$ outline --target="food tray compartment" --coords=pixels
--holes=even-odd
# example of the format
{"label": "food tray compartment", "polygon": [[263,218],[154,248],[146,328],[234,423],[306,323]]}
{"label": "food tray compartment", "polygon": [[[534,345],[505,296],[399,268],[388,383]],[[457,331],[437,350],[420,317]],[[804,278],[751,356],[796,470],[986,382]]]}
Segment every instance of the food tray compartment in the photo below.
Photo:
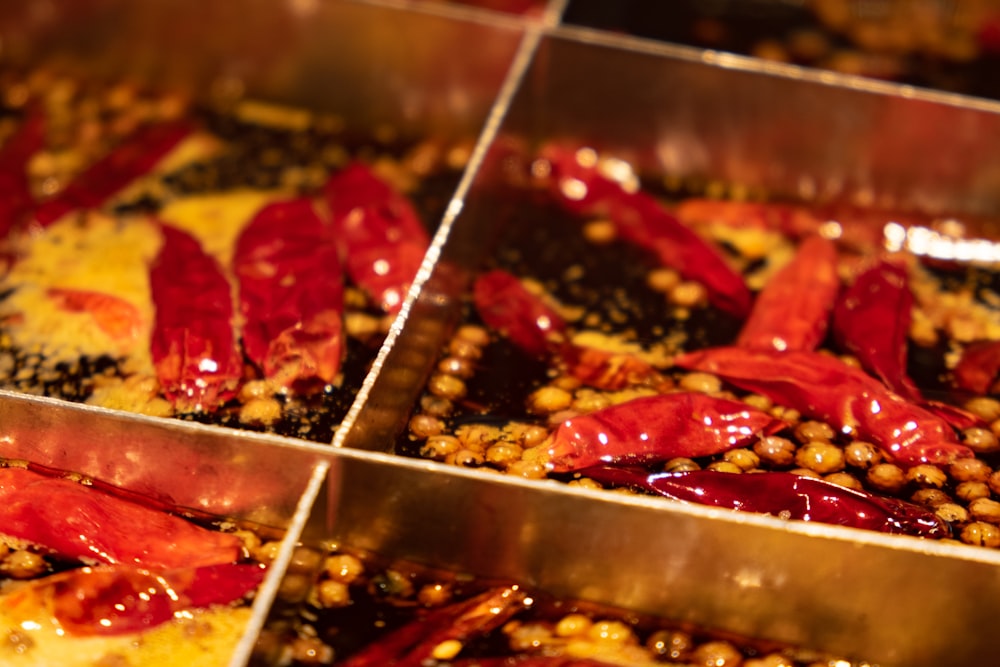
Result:
{"label": "food tray compartment", "polygon": [[[431,274],[371,383],[370,392],[342,442],[351,447],[414,453],[422,440],[407,433],[407,424],[431,392],[413,391],[413,378],[430,378],[458,323],[471,320],[467,296],[471,280],[490,260],[519,261],[519,268],[551,288],[574,259],[594,272],[570,223],[556,222],[557,207],[531,209],[542,197],[529,185],[507,187],[507,180],[525,179],[519,160],[554,142],[583,142],[601,153],[624,159],[670,195],[743,192],[742,196],[957,217],[970,223],[970,234],[996,238],[995,216],[1000,209],[995,187],[1000,170],[994,153],[980,142],[1000,129],[999,107],[990,102],[954,98],[768,67],[751,60],[563,27],[545,34],[514,96]],[[601,600],[682,617],[729,630],[815,646],[886,664],[962,663],[957,645],[974,631],[959,628],[939,644],[906,620],[898,638],[874,636],[891,628],[917,601],[895,606],[895,591],[864,602],[870,581],[856,590],[847,579],[837,589],[856,604],[835,611],[824,606],[825,596],[816,594],[816,567],[824,583],[853,569],[850,563],[874,562],[856,552],[875,542],[886,549],[875,576],[884,584],[905,572],[925,592],[939,585],[940,601],[923,608],[954,611],[980,603],[954,591],[954,580],[911,569],[913,557],[968,573],[977,582],[996,577],[992,564],[975,574],[970,563],[994,563],[995,551],[745,516],[641,499],[657,512],[664,527],[633,532],[625,543],[645,542],[650,534],[669,535],[646,580],[643,565],[625,556],[623,580],[608,588],[581,575],[572,585]],[[486,353],[475,361],[467,397],[455,392],[452,426],[465,420],[502,423],[525,416],[523,401],[489,392],[517,385],[527,357]],[[701,591],[708,599],[653,602],[655,610],[627,597],[634,589],[677,591],[668,581],[680,545],[698,544],[718,529],[719,541],[690,568],[692,599]],[[759,583],[762,592],[781,585],[780,609],[773,618],[750,601]],[[753,573],[732,597],[713,587],[736,573]],[[506,503],[531,487],[493,475],[483,484],[511,487]],[[596,280],[629,272],[631,263],[603,264]],[[689,522],[697,538],[670,534],[671,521]],[[591,556],[599,552],[590,534],[577,538]],[[546,523],[547,531],[568,520],[569,510]],[[562,574],[546,570],[540,579],[559,582]],[[531,502],[542,513],[559,501]],[[721,552],[737,562],[721,565]],[[921,158],[933,145],[935,160]],[[476,470],[459,475],[472,481]],[[567,236],[552,239],[554,228]]]}
{"label": "food tray compartment", "polygon": [[[329,448],[267,436],[230,431],[175,421],[164,421],[2,391],[0,398],[3,432],[0,442],[0,459],[24,462],[45,474],[72,473],[87,479],[95,494],[109,492],[161,512],[169,512],[203,524],[251,531],[263,542],[280,541],[285,554],[291,553],[328,469]],[[255,594],[252,611],[231,644],[215,645],[210,634],[188,656],[198,664],[243,664],[247,661],[280,582],[288,556],[275,557]],[[110,530],[108,522],[116,516],[82,504],[76,526],[82,532]],[[137,540],[144,544],[151,538],[137,525],[138,536],[112,533],[105,542],[115,548],[116,540]],[[30,631],[20,642],[26,660],[36,659]],[[91,637],[81,640],[82,655],[100,655]],[[156,641],[150,639],[151,652],[134,654],[133,659],[156,659]],[[67,502],[54,491],[49,501],[55,506]],[[117,651],[113,644],[105,649],[112,655]],[[39,616],[43,629],[49,619]],[[157,566],[138,563],[155,571]],[[11,592],[6,589],[9,610]]]}
{"label": "food tray compartment", "polygon": [[565,23],[630,34],[694,47],[748,55],[771,62],[817,68],[838,73],[968,95],[997,99],[1000,93],[991,74],[998,61],[997,27],[1000,5],[991,1],[970,3],[932,0],[909,3],[886,0],[855,2],[851,0],[766,0],[701,2],[686,0],[665,5],[640,1],[607,4],[590,0],[571,0],[563,16]]}
{"label": "food tray compartment", "polygon": [[[28,159],[35,188],[74,178],[37,172],[40,165],[73,159],[86,110],[98,108],[93,124],[117,137],[106,116],[131,122],[106,106],[117,93],[124,96],[121,108],[149,109],[189,99],[195,130],[178,149],[209,152],[146,181],[146,190],[89,208],[111,209],[114,221],[130,220],[105,238],[108,227],[92,216],[73,227],[74,213],[55,222],[58,233],[35,236],[43,245],[70,237],[84,249],[52,266],[50,250],[29,242],[5,276],[5,322],[21,332],[6,340],[4,388],[161,416],[169,415],[329,443],[370,366],[399,305],[385,313],[373,300],[362,306],[350,285],[339,307],[343,342],[339,369],[292,391],[266,389],[270,413],[249,414],[250,394],[222,395],[223,405],[166,406],[164,384],[149,397],[133,391],[133,381],[158,375],[148,360],[155,317],[152,288],[141,290],[159,259],[143,256],[152,237],[141,231],[155,218],[186,229],[219,264],[229,289],[234,291],[238,273],[232,264],[243,223],[226,218],[245,207],[258,212],[263,202],[301,196],[322,200],[322,183],[307,174],[340,173],[353,159],[411,202],[429,240],[445,211],[522,38],[526,18],[460,8],[411,9],[350,2],[314,3],[131,3],[55,3],[39,13],[8,6],[0,15],[7,100],[5,131],[26,126],[14,97],[49,76],[70,100],[69,106],[47,97],[48,146]],[[79,300],[73,289],[109,291],[126,324],[123,348],[92,343],[92,335],[104,336],[97,311]],[[102,240],[127,236],[128,255],[116,264],[124,277],[112,278],[100,256]],[[63,316],[74,318],[37,335],[54,294],[46,281],[56,281]],[[52,334],[83,326],[87,335],[54,343]],[[76,133],[69,149],[51,137],[67,125]],[[287,261],[306,272],[310,254],[300,252]],[[88,266],[88,274],[72,279],[59,273]],[[49,295],[19,306],[13,303],[30,294]],[[424,246],[407,258],[419,266]],[[326,294],[297,299],[330,302]],[[194,271],[173,268],[178,280]],[[181,297],[175,306],[194,307]],[[233,377],[241,391],[248,383]],[[38,260],[46,268],[28,269]]]}

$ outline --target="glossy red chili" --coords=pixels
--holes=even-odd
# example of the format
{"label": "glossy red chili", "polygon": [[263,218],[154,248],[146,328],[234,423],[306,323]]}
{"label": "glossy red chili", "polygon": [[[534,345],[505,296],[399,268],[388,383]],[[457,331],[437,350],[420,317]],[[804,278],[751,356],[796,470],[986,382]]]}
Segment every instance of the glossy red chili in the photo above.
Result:
{"label": "glossy red chili", "polygon": [[332,215],[334,235],[342,247],[346,271],[351,280],[365,291],[382,310],[391,313],[399,312],[410,285],[417,274],[429,245],[429,237],[410,201],[377,177],[366,165],[355,162],[333,175],[325,185],[324,195]]}
{"label": "glossy red chili", "polygon": [[229,281],[216,260],[204,251],[196,239],[185,232],[165,224],[161,226],[163,244],[150,270],[151,295],[156,310],[151,342],[152,357],[162,391],[179,412],[212,412],[235,394],[242,377],[243,364],[234,327],[234,311]]}
{"label": "glossy red chili", "polygon": [[43,148],[45,139],[45,118],[39,107],[29,107],[19,127],[0,147],[0,237],[5,236],[27,217],[34,205],[34,200],[31,194],[27,169],[30,158]]}
{"label": "glossy red chili", "polygon": [[961,389],[979,394],[1000,393],[1000,345],[1000,341],[981,341],[966,346],[962,353],[958,363],[951,373],[956,385]]}
{"label": "glossy red chili", "polygon": [[344,348],[342,327],[343,282],[338,249],[309,199],[298,199],[268,205],[256,214],[237,240],[233,264],[239,287],[240,310],[243,318],[242,335],[243,348],[250,360],[263,370],[264,375],[282,385],[303,389],[321,388],[334,382],[339,371]]}
{"label": "glossy red chili", "polygon": [[593,412],[565,420],[554,431],[548,442],[548,468],[554,472],[566,472],[602,464],[631,464],[648,465],[679,457],[698,457],[711,455],[747,445],[763,436],[770,435],[786,427],[785,423],[740,401],[718,398],[699,393],[681,392],[639,398]]}
{"label": "glossy red chili", "polygon": [[881,260],[858,276],[842,295],[834,308],[833,331],[838,346],[858,358],[864,368],[876,376],[897,394],[914,401],[922,400],[921,392],[907,374],[907,345],[913,302],[905,266],[889,260]]}
{"label": "glossy red chili", "polygon": [[837,250],[832,242],[820,236],[812,236],[803,241],[792,260],[774,274],[756,298],[749,316],[738,336],[737,344],[744,347],[780,350],[814,350],[822,343],[826,336],[831,313],[836,302],[840,286],[837,270]]}
{"label": "glossy red chili", "polygon": [[768,514],[794,520],[809,521],[891,533],[933,538],[950,537],[949,525],[931,511],[906,502],[844,487],[816,478],[784,472],[757,472],[750,474],[737,474],[706,470],[672,473],[649,473],[641,469],[601,466],[580,471],[582,475],[606,485],[631,488],[681,501],[754,513]]}
{"label": "glossy red chili", "polygon": [[815,352],[797,351],[781,352],[733,347],[719,347],[694,352],[675,358],[675,364],[682,368],[712,373],[740,388],[765,395],[777,403],[790,407],[805,415],[826,421],[846,434],[851,433],[877,444],[890,460],[906,467],[922,463],[948,464],[958,459],[972,456],[972,451],[959,443],[954,431],[944,420],[887,389],[878,380],[832,356]]}
{"label": "glossy red chili", "polygon": [[553,145],[545,148],[541,155],[551,164],[552,191],[557,201],[573,213],[584,215],[608,215],[622,238],[651,252],[661,264],[675,269],[686,278],[704,284],[713,305],[738,317],[745,317],[750,310],[751,295],[740,274],[728,265],[721,252],[674,217],[649,194],[626,184],[626,180],[610,177],[590,151],[575,150]]}
{"label": "glossy red chili", "polygon": [[71,570],[33,581],[8,596],[2,603],[8,614],[23,620],[40,623],[54,619],[62,631],[75,636],[105,636],[146,631],[173,619],[178,612],[232,603],[241,599],[260,584],[265,574],[264,568],[258,565],[222,564],[157,571],[127,566],[84,568]]}
{"label": "glossy red chili", "polygon": [[103,157],[92,164],[70,182],[57,194],[37,207],[34,214],[35,221],[43,227],[47,227],[71,211],[99,207],[114,195],[136,179],[151,171],[159,161],[193,131],[193,127],[186,119],[166,122],[152,123],[141,126]]}
{"label": "glossy red chili", "polygon": [[132,502],[67,479],[51,477],[21,468],[0,468],[0,533],[38,546],[70,559],[110,564],[123,564],[162,569],[205,566],[235,562],[241,553],[242,543],[236,536],[202,528],[173,515]]}
{"label": "glossy red chili", "polygon": [[660,388],[669,386],[669,381],[647,362],[633,355],[577,345],[568,340],[568,326],[556,309],[542,296],[529,291],[516,276],[501,270],[493,270],[480,275],[475,282],[473,289],[473,300],[480,317],[487,326],[505,336],[526,353],[539,358],[550,357],[570,374],[588,386],[606,390],[618,390],[630,385],[642,384]]}
{"label": "glossy red chili", "polygon": [[443,641],[454,640],[463,641],[472,637],[484,635],[502,625],[514,615],[526,608],[528,596],[516,587],[502,587],[489,590],[468,600],[455,603],[429,612],[423,617],[405,625],[337,664],[343,667],[421,667],[432,661],[434,651]]}

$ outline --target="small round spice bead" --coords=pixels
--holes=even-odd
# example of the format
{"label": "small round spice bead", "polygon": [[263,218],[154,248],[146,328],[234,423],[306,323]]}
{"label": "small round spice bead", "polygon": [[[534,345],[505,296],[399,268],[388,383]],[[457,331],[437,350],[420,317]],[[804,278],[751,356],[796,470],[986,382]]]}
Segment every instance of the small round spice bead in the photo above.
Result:
{"label": "small round spice bead", "polygon": [[436,396],[430,395],[426,395],[421,398],[421,411],[426,414],[441,418],[450,417],[454,410],[454,405],[450,400]]}
{"label": "small round spice bead", "polygon": [[584,238],[591,243],[599,245],[603,245],[609,243],[615,239],[617,235],[615,225],[609,220],[594,220],[586,223],[583,228],[582,233]]}
{"label": "small round spice bead", "polygon": [[704,302],[707,298],[707,291],[705,287],[699,283],[692,281],[682,281],[667,292],[668,299],[672,304],[683,307],[691,307],[696,306]]}
{"label": "small round spice bead", "polygon": [[459,450],[445,457],[444,462],[453,465],[465,467],[478,467],[482,465],[484,461],[484,456],[481,452],[470,449],[459,449]]}
{"label": "small round spice bead", "polygon": [[855,440],[850,442],[844,447],[845,461],[850,466],[863,469],[868,469],[882,461],[882,455],[877,446],[868,442]]}
{"label": "small round spice bead", "polygon": [[515,462],[508,466],[506,472],[511,475],[522,477],[526,479],[541,479],[545,478],[547,473],[544,464],[538,461],[529,461],[524,460]]}
{"label": "small round spice bead", "polygon": [[723,455],[723,460],[732,463],[744,471],[754,470],[760,465],[760,458],[752,449],[743,448],[726,451]]}
{"label": "small round spice bead", "polygon": [[706,469],[717,472],[739,474],[744,472],[742,468],[732,462],[723,460],[713,461],[706,466]]}
{"label": "small round spice bead", "polygon": [[494,465],[505,467],[521,459],[524,450],[518,444],[499,442],[487,448],[485,454],[485,461]]}
{"label": "small round spice bead", "polygon": [[747,660],[743,663],[743,667],[795,667],[796,663],[792,660],[779,654],[770,654],[759,658],[754,658]]}
{"label": "small round spice bead", "polygon": [[420,450],[420,457],[441,461],[461,448],[461,444],[457,437],[449,435],[436,435],[428,438]]}
{"label": "small round spice bead", "polygon": [[821,475],[817,472],[813,470],[806,468],[796,468],[788,470],[789,473],[805,477],[809,477],[817,479],[821,478]]}
{"label": "small round spice bead", "polygon": [[589,631],[593,624],[590,618],[584,614],[574,613],[562,617],[556,624],[554,630],[554,634],[559,637],[576,637],[586,635]]}
{"label": "small round spice bead", "polygon": [[857,490],[863,490],[863,484],[855,477],[849,473],[845,472],[835,472],[824,477],[823,479],[828,482],[833,483],[846,488]]}
{"label": "small round spice bead", "polygon": [[7,554],[0,563],[0,571],[15,579],[26,579],[37,576],[47,570],[48,566],[43,557],[36,553],[22,549],[18,549]]}
{"label": "small round spice bead", "polygon": [[612,403],[610,399],[604,394],[598,392],[588,391],[582,391],[577,393],[573,399],[571,406],[573,410],[582,413],[589,413],[609,407]]}
{"label": "small round spice bead", "polygon": [[333,554],[326,558],[323,565],[325,574],[329,579],[346,584],[351,584],[364,574],[364,565],[362,561],[356,557],[349,554]]}
{"label": "small round spice bead", "polygon": [[535,414],[546,415],[565,410],[571,406],[572,402],[572,394],[568,391],[555,387],[547,386],[534,391],[529,396],[527,400],[527,407],[529,411]]}
{"label": "small round spice bead", "polygon": [[981,460],[973,458],[967,458],[965,459],[960,459],[949,466],[948,473],[952,480],[959,482],[972,481],[987,482],[992,474],[992,470],[988,464]]}
{"label": "small round spice bead", "polygon": [[455,339],[470,343],[479,347],[482,347],[490,343],[490,334],[486,328],[479,326],[466,324],[459,327],[456,332]]}
{"label": "small round spice bead", "polygon": [[993,548],[1000,547],[1000,528],[992,524],[979,521],[975,521],[966,525],[963,529],[960,536],[962,542],[972,545]]}
{"label": "small round spice bead", "polygon": [[672,269],[661,267],[648,272],[646,279],[648,285],[652,290],[662,293],[667,293],[673,288],[680,283],[681,279],[680,274]]}
{"label": "small round spice bead", "polygon": [[1000,419],[1000,402],[996,399],[988,397],[975,397],[966,402],[964,408],[985,421],[990,422]]}
{"label": "small round spice bead", "polygon": [[290,651],[292,659],[298,664],[309,665],[323,665],[333,663],[334,654],[333,649],[325,644],[318,637],[297,637],[291,643]]}
{"label": "small round spice bead", "polygon": [[936,466],[928,464],[921,464],[912,467],[906,471],[906,477],[907,481],[922,487],[942,488],[947,481],[947,476],[945,472]]}
{"label": "small round spice bead", "polygon": [[970,515],[976,520],[988,522],[994,524],[1000,523],[1000,502],[984,497],[970,501],[968,508]]}
{"label": "small round spice bead", "polygon": [[349,588],[346,584],[330,579],[325,579],[318,584],[316,588],[316,598],[320,606],[324,608],[337,608],[346,606],[352,603]]}
{"label": "small round spice bead", "polygon": [[686,661],[695,646],[695,642],[691,635],[682,631],[661,630],[651,634],[647,640],[646,647],[655,657],[675,661]]}
{"label": "small round spice bead", "polygon": [[740,667],[743,663],[743,656],[732,644],[726,641],[711,641],[700,645],[693,650],[690,659],[691,664],[700,667]]}
{"label": "small round spice bead", "polygon": [[669,460],[664,464],[663,469],[664,472],[672,473],[687,472],[700,470],[700,465],[690,458],[677,457]]}
{"label": "small round spice bead", "polygon": [[409,425],[409,433],[416,438],[423,439],[441,434],[445,426],[442,420],[434,416],[422,414],[418,414],[411,418]]}
{"label": "small round spice bead", "polygon": [[906,485],[906,475],[900,467],[894,464],[888,463],[880,463],[869,468],[866,478],[868,483],[876,489],[885,492],[894,493],[899,491]]}
{"label": "small round spice bead", "polygon": [[945,492],[939,489],[933,488],[921,488],[914,492],[909,500],[915,503],[927,507],[935,507],[942,504],[952,502],[951,497]]}
{"label": "small round spice bead", "polygon": [[423,585],[417,594],[417,599],[420,604],[429,607],[436,607],[448,603],[452,598],[452,591],[450,587],[444,584],[437,583]]}
{"label": "small round spice bead", "polygon": [[696,372],[692,372],[681,377],[678,383],[679,387],[688,391],[711,394],[719,392],[722,387],[722,381],[716,376],[708,373]]}
{"label": "small round spice bead", "polygon": [[615,644],[619,645],[632,644],[636,643],[636,637],[631,627],[625,623],[617,620],[602,620],[593,623],[587,631],[587,637],[592,640],[605,644]]}
{"label": "small round spice bead", "polygon": [[987,483],[981,482],[970,481],[968,482],[963,482],[957,485],[954,492],[956,498],[968,503],[980,498],[988,498],[990,495],[990,489]]}
{"label": "small round spice bead", "polygon": [[524,447],[533,447],[542,443],[549,436],[549,430],[544,427],[535,425],[529,425],[520,432],[518,439],[520,444]]}
{"label": "small round spice bead", "polygon": [[813,441],[808,442],[797,450],[795,456],[796,465],[807,468],[821,474],[828,474],[842,470],[845,465],[845,457],[842,449],[828,442]]}
{"label": "small round spice bead", "polygon": [[797,423],[801,418],[801,414],[796,410],[785,406],[775,405],[768,411],[774,418],[782,420],[790,424]]}
{"label": "small round spice bead", "polygon": [[753,451],[759,456],[761,461],[772,466],[787,466],[792,464],[795,459],[795,443],[788,439],[777,436],[769,436],[762,439],[753,445]]}
{"label": "small round spice bead", "polygon": [[747,404],[752,407],[762,411],[769,411],[773,406],[773,401],[768,397],[758,394],[750,394],[741,399]]}
{"label": "small round spice bead", "polygon": [[816,441],[825,442],[829,442],[834,439],[836,433],[830,425],[823,422],[815,421],[806,421],[797,425],[794,430],[795,437],[802,442]]}
{"label": "small round spice bead", "polygon": [[969,513],[966,508],[958,504],[951,502],[946,502],[934,507],[934,512],[936,516],[945,521],[952,524],[961,523],[965,523],[969,518]]}
{"label": "small round spice bead", "polygon": [[474,375],[475,369],[471,361],[466,359],[455,356],[450,356],[443,359],[437,364],[437,369],[440,373],[460,378],[467,379]]}
{"label": "small round spice bead", "polygon": [[452,376],[441,374],[435,374],[430,379],[427,386],[430,393],[434,396],[452,401],[459,399],[465,396],[467,390],[464,382],[459,378]]}
{"label": "small round spice bead", "polygon": [[457,338],[450,341],[448,345],[448,350],[449,354],[460,359],[471,360],[477,360],[481,358],[482,354],[482,348],[478,345],[467,340]]}
{"label": "small round spice bead", "polygon": [[[976,427],[963,430],[962,443],[977,453],[984,453],[997,451],[1000,447],[1000,440],[998,440],[997,429],[993,428],[987,429]],[[1000,423],[999,420],[993,424]]]}

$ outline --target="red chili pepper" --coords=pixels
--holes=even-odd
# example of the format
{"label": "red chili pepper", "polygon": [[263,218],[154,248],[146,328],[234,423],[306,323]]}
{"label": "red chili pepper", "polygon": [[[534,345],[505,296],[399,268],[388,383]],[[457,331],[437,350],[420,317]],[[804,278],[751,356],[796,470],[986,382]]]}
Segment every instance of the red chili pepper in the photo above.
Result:
{"label": "red chili pepper", "polygon": [[907,343],[913,300],[905,267],[889,260],[883,260],[861,274],[844,293],[834,309],[833,330],[838,345],[844,350],[856,356],[864,368],[878,377],[894,392],[910,400],[922,401],[921,392],[907,374]]}
{"label": "red chili pepper", "polygon": [[128,566],[120,566],[76,569],[49,576],[32,582],[12,593],[3,603],[7,613],[25,621],[43,622],[53,618],[64,632],[77,636],[105,636],[146,631],[173,619],[178,612],[234,602],[241,599],[261,583],[266,571],[259,565],[222,564],[169,570],[159,572]]}
{"label": "red chili pepper", "polygon": [[307,389],[333,383],[339,371],[343,352],[342,320],[343,304],[343,283],[338,249],[309,200],[299,199],[268,205],[256,214],[237,240],[234,259],[234,271],[239,281],[240,307],[244,322],[242,331],[243,347],[249,358],[263,370],[265,376],[285,386]]}
{"label": "red chili pepper", "polygon": [[59,193],[36,208],[34,218],[40,226],[47,227],[71,211],[100,207],[116,193],[136,179],[152,170],[162,158],[192,132],[193,128],[187,120],[173,121],[143,125],[102,158],[91,165],[70,182]]}
{"label": "red chili pepper", "polygon": [[822,223],[809,208],[782,203],[746,202],[691,197],[684,199],[674,209],[675,215],[684,223],[690,225],[718,224],[736,228],[751,228],[777,231],[793,238],[815,234]]}
{"label": "red chili pepper", "polygon": [[23,220],[27,217],[34,205],[34,201],[30,191],[27,167],[30,158],[43,148],[45,137],[45,118],[39,108],[33,106],[27,110],[25,117],[13,135],[9,137],[0,150],[0,237],[5,236]]}
{"label": "red chili pepper", "polygon": [[471,637],[483,635],[500,626],[529,604],[526,594],[516,587],[503,587],[489,590],[473,598],[431,611],[424,617],[401,627],[392,633],[339,663],[343,667],[420,667],[432,660],[434,649],[444,641],[453,640],[463,641]]}
{"label": "red chili pepper", "polygon": [[552,191],[558,202],[573,213],[588,215],[607,214],[621,236],[632,243],[653,253],[661,264],[675,269],[685,277],[703,284],[707,289],[710,301],[719,308],[738,317],[745,317],[750,310],[751,295],[740,274],[730,267],[718,249],[683,224],[646,192],[626,190],[621,181],[605,176],[597,163],[581,162],[581,152],[550,145],[541,154],[551,164],[553,181]]}
{"label": "red chili pepper", "polygon": [[152,509],[67,479],[51,477],[20,468],[0,468],[0,533],[53,551],[64,557],[90,562],[133,565],[166,569],[222,564],[237,561],[243,544],[237,536],[204,529],[166,512]]}
{"label": "red chili pepper", "polygon": [[332,215],[334,232],[343,249],[347,273],[353,282],[360,287],[386,312],[395,313],[400,309],[410,285],[416,276],[429,246],[429,237],[411,203],[374,175],[369,168],[359,163],[353,163],[331,177],[325,186],[324,194]]}
{"label": "red chili pepper", "polygon": [[906,502],[844,487],[816,478],[784,472],[760,472],[749,474],[736,474],[707,470],[673,473],[651,473],[636,469],[607,466],[601,466],[580,471],[581,475],[610,486],[629,487],[681,501],[749,512],[775,515],[784,518],[852,527],[889,533],[935,538],[950,537],[949,525],[932,512]]}
{"label": "red chili pepper", "polygon": [[1000,383],[997,378],[1000,373],[1000,341],[982,341],[968,345],[963,351],[959,361],[952,373],[956,385],[962,389],[979,394],[1000,393]]}
{"label": "red chili pepper", "polygon": [[814,350],[824,341],[840,285],[837,269],[837,250],[832,242],[820,236],[811,236],[802,243],[792,261],[774,274],[759,294],[737,340],[738,345],[751,348],[783,350]]}
{"label": "red chili pepper", "polygon": [[889,459],[901,465],[910,466],[922,463],[948,464],[959,458],[972,457],[972,451],[959,443],[953,430],[944,420],[888,390],[879,381],[831,356],[815,352],[796,351],[782,352],[731,347],[721,347],[702,350],[677,357],[674,362],[678,367],[712,373],[740,388],[762,394],[805,415],[829,422],[846,434],[852,432],[879,445]]}
{"label": "red chili pepper", "polygon": [[156,312],[151,343],[152,356],[162,391],[179,411],[213,411],[235,394],[242,377],[242,358],[238,349],[234,325],[232,297],[229,283],[217,261],[203,250],[197,240],[185,232],[165,224],[161,226],[163,244],[150,270],[151,293]]}
{"label": "red chili pepper", "polygon": [[633,355],[577,345],[567,340],[567,324],[553,306],[549,305],[542,296],[530,292],[518,278],[502,270],[493,270],[478,276],[473,288],[473,299],[478,313],[487,326],[507,337],[519,348],[536,357],[552,357],[564,366],[570,374],[588,386],[606,390],[618,390],[630,385],[643,384],[658,388],[667,387],[670,383],[652,365]]}
{"label": "red chili pepper", "polygon": [[763,436],[770,435],[786,427],[785,423],[740,401],[718,398],[699,393],[681,392],[639,398],[566,420],[555,429],[548,443],[548,468],[553,472],[567,472],[601,464],[630,464],[647,465],[675,458],[708,456],[746,445]]}
{"label": "red chili pepper", "polygon": [[82,290],[67,288],[49,288],[46,292],[47,296],[58,304],[60,308],[70,312],[85,312],[90,314],[98,327],[116,341],[126,343],[136,340],[142,329],[142,316],[138,308],[133,304],[113,295],[89,290]]}

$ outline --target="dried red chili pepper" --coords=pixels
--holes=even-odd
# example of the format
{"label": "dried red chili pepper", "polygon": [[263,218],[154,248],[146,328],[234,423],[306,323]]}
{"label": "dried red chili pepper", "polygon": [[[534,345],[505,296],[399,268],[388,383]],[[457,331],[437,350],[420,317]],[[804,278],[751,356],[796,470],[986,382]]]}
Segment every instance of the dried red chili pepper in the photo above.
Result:
{"label": "dried red chili pepper", "polygon": [[561,315],[541,296],[530,292],[516,276],[501,270],[493,270],[478,276],[473,287],[473,299],[478,313],[487,326],[505,336],[526,353],[539,358],[551,357],[563,365],[570,374],[588,386],[614,391],[636,383],[665,388],[671,384],[652,365],[633,355],[577,345],[567,340],[568,328]]}
{"label": "dried red chili pepper", "polygon": [[956,385],[961,389],[979,394],[996,393],[1000,392],[1000,383],[997,378],[1000,373],[1000,341],[981,341],[966,346],[962,353],[958,363],[951,373]]}
{"label": "dried red chili pepper", "polygon": [[891,260],[881,260],[863,273],[847,288],[835,306],[832,329],[838,346],[858,358],[864,368],[878,377],[894,392],[910,400],[922,401],[921,392],[907,374],[907,344],[913,300],[905,267]]}
{"label": "dried red chili pepper", "polygon": [[138,308],[133,304],[116,296],[100,292],[67,288],[49,288],[46,292],[47,296],[58,304],[60,308],[70,312],[85,312],[91,314],[98,327],[116,341],[126,343],[136,340],[140,333],[142,325],[142,316]]}
{"label": "dried red chili pepper", "polygon": [[104,636],[145,631],[173,619],[177,612],[231,603],[241,599],[261,583],[266,571],[259,565],[220,564],[167,570],[160,572],[129,566],[89,567],[66,571],[31,582],[8,596],[2,603],[7,613],[16,618],[39,623],[53,618],[63,632],[77,636]]}
{"label": "dried red chili pepper", "polygon": [[67,479],[51,477],[20,468],[1,468],[0,473],[1,533],[53,551],[64,557],[85,561],[168,569],[222,564],[237,561],[243,544],[237,536],[204,529],[173,515],[132,502]]}
{"label": "dried red chili pepper", "polygon": [[686,278],[699,282],[706,287],[710,301],[719,308],[738,317],[745,317],[750,310],[751,295],[740,274],[729,266],[719,250],[682,223],[646,192],[623,188],[623,182],[603,174],[599,161],[581,160],[581,156],[589,153],[558,146],[548,146],[541,153],[551,166],[553,195],[559,203],[573,213],[587,215],[608,215],[622,238],[651,252],[661,264],[675,269]]}
{"label": "dried red chili pepper", "polygon": [[784,472],[760,472],[749,474],[737,474],[706,470],[672,473],[649,473],[645,470],[608,466],[601,466],[580,471],[581,475],[610,486],[628,487],[685,502],[777,516],[784,518],[851,527],[890,533],[935,538],[950,537],[949,525],[932,512],[913,504],[844,487],[816,478]]}
{"label": "dried red chili pepper", "polygon": [[25,116],[15,133],[6,140],[0,150],[0,236],[5,236],[26,217],[34,205],[34,200],[31,194],[27,170],[28,162],[33,155],[43,148],[45,136],[45,119],[40,109],[32,106],[26,111]]}
{"label": "dried red chili pepper", "polygon": [[922,463],[948,464],[959,458],[972,457],[972,451],[959,443],[953,429],[942,419],[885,388],[879,381],[831,356],[815,352],[797,351],[781,352],[733,347],[719,347],[694,352],[675,358],[675,364],[682,368],[713,373],[737,387],[764,395],[805,415],[826,421],[846,433],[854,433],[877,444],[889,459],[901,465],[910,466]]}
{"label": "dried red chili pepper", "polygon": [[193,131],[193,127],[186,119],[166,122],[146,124],[140,127],[106,155],[91,165],[70,182],[55,196],[39,205],[34,212],[34,219],[41,227],[47,227],[73,210],[97,208],[130,183],[152,170],[159,161]]}
{"label": "dried red chili pepper", "polygon": [[434,649],[445,641],[452,640],[463,641],[475,636],[481,636],[500,626],[529,604],[527,595],[517,587],[503,587],[489,590],[473,598],[431,611],[422,618],[407,624],[339,663],[343,667],[421,667],[433,658]]}
{"label": "dried red chili pepper", "polygon": [[762,436],[770,435],[786,427],[785,423],[740,401],[718,398],[699,393],[681,392],[639,398],[563,421],[554,431],[545,446],[548,454],[547,467],[553,472],[567,472],[601,464],[630,464],[647,465],[679,457],[695,457],[706,456],[745,446]]}
{"label": "dried red chili pepper", "polygon": [[757,296],[750,314],[737,339],[737,344],[744,347],[780,350],[815,350],[826,337],[829,320],[841,285],[837,272],[837,250],[832,242],[820,236],[811,236],[802,243],[791,262],[775,273]]}
{"label": "dried red chili pepper", "polygon": [[178,411],[213,411],[235,394],[242,377],[242,358],[237,346],[230,285],[217,261],[203,250],[197,240],[185,232],[165,224],[161,226],[163,244],[150,270],[151,295],[156,311],[151,343],[152,358],[162,390]]}
{"label": "dried red chili pepper", "polygon": [[243,317],[242,337],[245,353],[268,377],[283,385],[305,390],[334,383],[339,371],[343,352],[342,322],[343,302],[343,282],[338,249],[309,200],[299,199],[268,205],[257,213],[238,238],[234,258],[234,272],[239,282],[240,311]]}
{"label": "dried red chili pepper", "polygon": [[410,201],[374,175],[369,168],[359,163],[353,163],[332,176],[325,185],[324,196],[332,214],[334,234],[342,246],[347,273],[353,282],[360,287],[386,312],[393,313],[400,309],[410,285],[417,274],[429,245],[429,237]]}

